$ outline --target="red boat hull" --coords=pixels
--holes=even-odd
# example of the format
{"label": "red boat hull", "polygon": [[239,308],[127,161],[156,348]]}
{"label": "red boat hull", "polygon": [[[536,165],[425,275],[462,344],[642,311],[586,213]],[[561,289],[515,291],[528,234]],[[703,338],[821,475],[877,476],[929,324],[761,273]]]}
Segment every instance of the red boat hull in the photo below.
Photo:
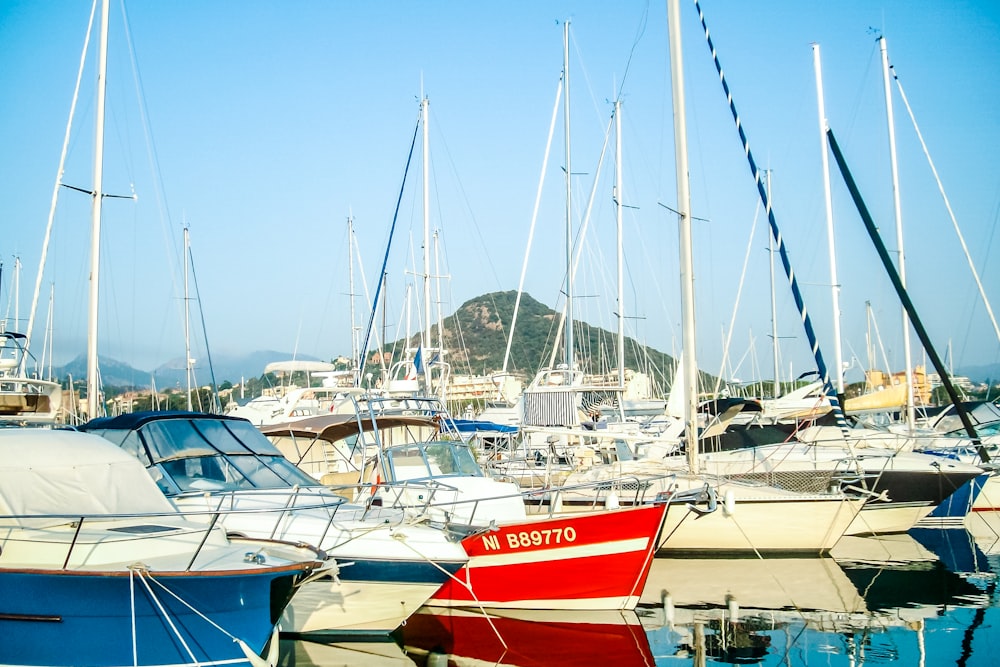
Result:
{"label": "red boat hull", "polygon": [[630,610],[635,608],[647,579],[666,510],[666,505],[651,505],[548,518],[529,519],[465,538],[462,543],[470,557],[470,561],[427,602],[433,606],[482,606],[495,608],[565,610]]}

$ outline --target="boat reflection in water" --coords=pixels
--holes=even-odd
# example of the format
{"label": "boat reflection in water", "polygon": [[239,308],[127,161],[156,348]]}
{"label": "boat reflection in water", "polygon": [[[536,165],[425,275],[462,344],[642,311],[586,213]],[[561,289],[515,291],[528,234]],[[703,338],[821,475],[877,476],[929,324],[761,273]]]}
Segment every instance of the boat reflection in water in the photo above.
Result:
{"label": "boat reflection in water", "polygon": [[1000,551],[1000,518],[992,515],[967,518],[969,529],[934,529],[887,536],[844,538],[828,557],[655,558],[637,612],[518,612],[423,608],[397,634],[398,643],[317,645],[306,642],[282,642],[281,667],[379,666],[568,665],[660,665],[749,664],[790,666],[868,664],[928,667],[941,664],[991,665],[1000,639],[1000,608],[996,588]]}
{"label": "boat reflection in water", "polygon": [[432,667],[483,665],[529,667],[605,667],[612,658],[617,667],[653,667],[655,663],[646,632],[635,611],[544,611],[437,608],[428,607],[411,617],[397,633],[400,644],[385,642],[369,642],[322,644],[305,641],[282,640],[279,667],[330,667],[337,665],[391,667],[418,665]]}
{"label": "boat reflection in water", "polygon": [[449,665],[508,665],[522,667],[592,666],[605,667],[612,659],[618,667],[653,666],[654,662],[646,633],[636,613],[627,611],[539,611],[434,609],[411,616],[403,630],[405,648],[415,660],[430,667]]}
{"label": "boat reflection in water", "polygon": [[[921,534],[923,542],[908,534],[876,538],[852,538],[843,540],[828,558],[705,559],[657,559],[639,607],[657,664],[701,664],[708,658],[731,664],[772,664],[807,665],[834,655],[845,656],[853,663],[865,660],[904,665],[927,665],[968,660],[976,648],[976,632],[982,628],[983,653],[998,639],[986,616],[995,613],[995,571],[981,569],[956,571],[945,563],[986,563],[967,530]],[[930,549],[939,547],[947,554],[945,559]]]}

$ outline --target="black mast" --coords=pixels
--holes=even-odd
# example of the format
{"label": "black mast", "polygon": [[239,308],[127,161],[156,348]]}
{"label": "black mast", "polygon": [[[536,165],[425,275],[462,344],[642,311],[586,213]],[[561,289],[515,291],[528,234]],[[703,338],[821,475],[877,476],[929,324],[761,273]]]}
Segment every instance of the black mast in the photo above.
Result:
{"label": "black mast", "polygon": [[948,373],[941,359],[935,350],[919,318],[874,222],[865,204],[832,131],[828,129],[826,134],[831,149],[850,193],[863,222],[896,291],[924,348],[931,360],[953,405],[966,431],[976,448],[982,461],[987,464],[990,459],[951,381]]}

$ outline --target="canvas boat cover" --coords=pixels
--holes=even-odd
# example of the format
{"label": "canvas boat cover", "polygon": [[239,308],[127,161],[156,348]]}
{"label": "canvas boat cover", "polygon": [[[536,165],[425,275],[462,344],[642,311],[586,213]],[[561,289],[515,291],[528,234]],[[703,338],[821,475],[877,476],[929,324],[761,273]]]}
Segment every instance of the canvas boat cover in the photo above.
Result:
{"label": "canvas boat cover", "polygon": [[0,527],[30,526],[35,528],[66,523],[66,519],[13,518],[43,515],[116,515],[176,512],[176,508],[161,492],[142,464],[131,455],[99,436],[69,430],[27,429],[0,429]]}

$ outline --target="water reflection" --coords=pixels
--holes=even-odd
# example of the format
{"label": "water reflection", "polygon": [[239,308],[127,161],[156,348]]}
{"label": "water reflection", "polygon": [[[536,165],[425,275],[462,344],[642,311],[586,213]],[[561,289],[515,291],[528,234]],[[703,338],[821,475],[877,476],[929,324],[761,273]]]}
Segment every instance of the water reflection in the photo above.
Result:
{"label": "water reflection", "polygon": [[408,621],[403,633],[406,649],[414,658],[425,657],[427,665],[515,665],[522,667],[594,666],[605,667],[612,655],[618,667],[640,667],[654,664],[645,630],[634,612],[523,612],[494,610],[485,615],[479,612],[455,610],[435,610],[417,614]]}
{"label": "water reflection", "polygon": [[992,664],[1000,645],[1000,625],[995,582],[1000,568],[1000,520],[992,512],[968,518],[967,529],[930,529],[879,538],[844,538],[827,558],[657,558],[636,613],[472,611],[420,610],[397,635],[396,641],[325,645],[301,641],[282,641],[281,667],[380,665],[463,666],[479,665],[556,666],[560,665],[673,666],[714,663],[794,666],[882,664],[911,666]]}

